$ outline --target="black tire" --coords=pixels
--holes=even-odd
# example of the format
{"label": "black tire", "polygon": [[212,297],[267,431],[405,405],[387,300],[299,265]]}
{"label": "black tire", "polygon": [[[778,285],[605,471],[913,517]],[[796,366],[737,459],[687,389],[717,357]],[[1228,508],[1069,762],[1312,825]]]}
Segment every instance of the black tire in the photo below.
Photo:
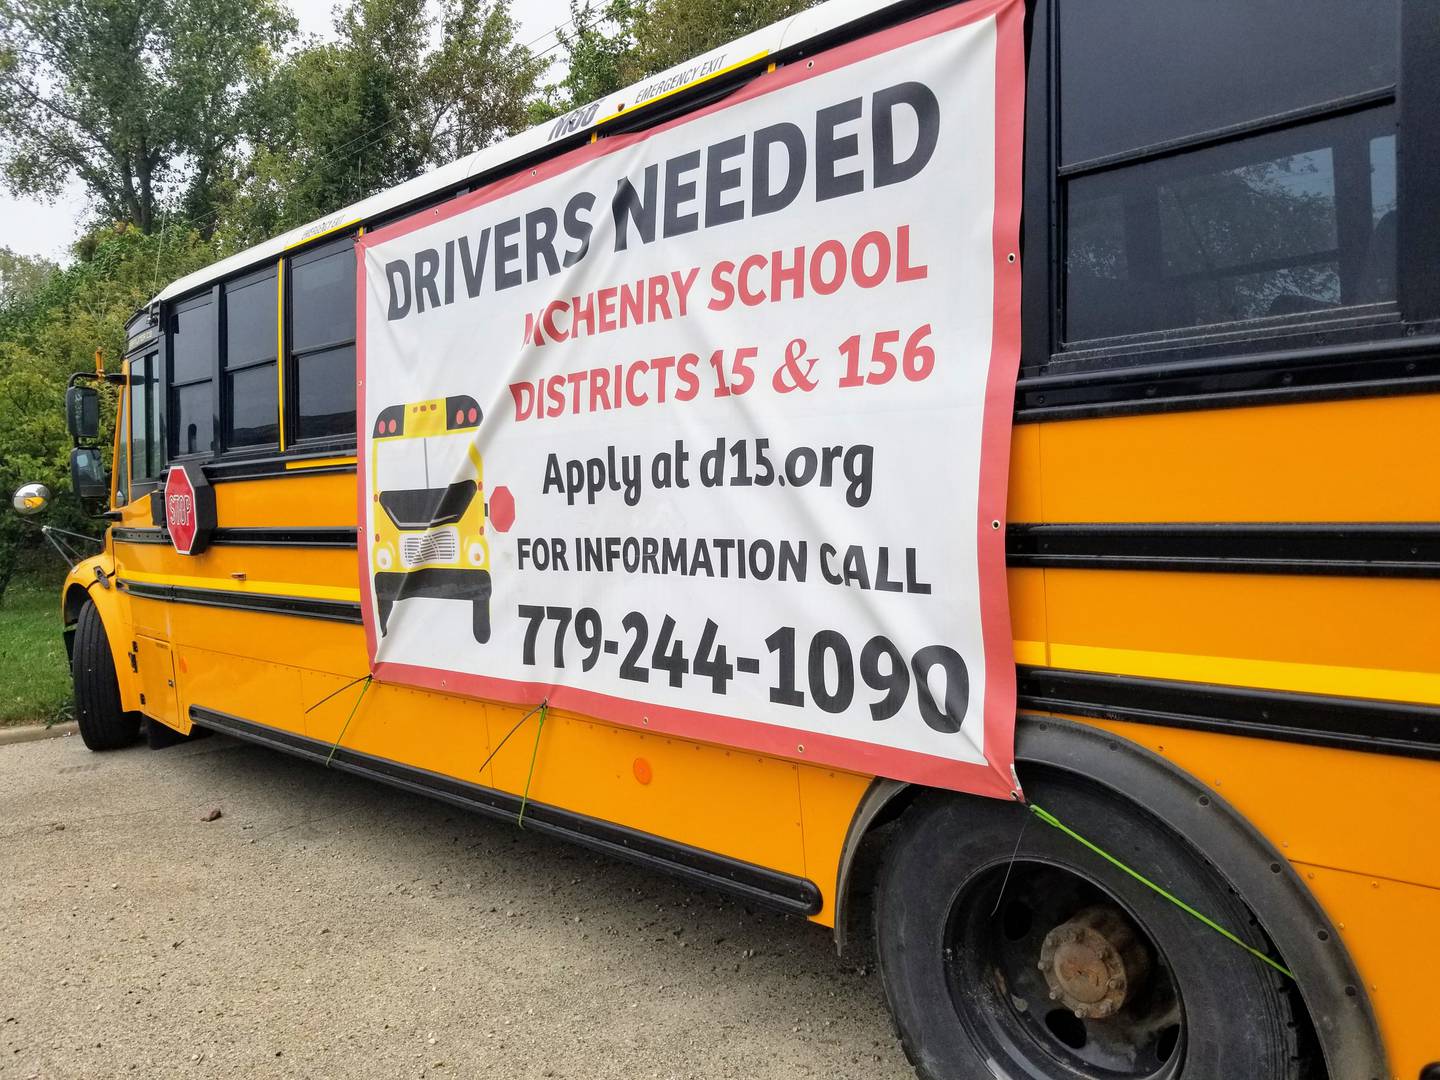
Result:
{"label": "black tire", "polygon": [[123,712],[113,659],[104,625],[93,602],[87,599],[82,607],[77,621],[73,646],[72,675],[74,687],[75,715],[83,742],[92,751],[117,749],[135,742],[140,730],[139,714]]}
{"label": "black tire", "polygon": [[[881,868],[875,915],[879,968],[900,1039],[923,1080],[974,1080],[985,1077],[1036,1080],[1142,1077],[1171,1080],[1296,1080],[1301,1074],[1294,1006],[1284,977],[1019,805],[932,792],[921,795],[900,819]],[[1141,808],[1066,774],[1032,770],[1024,778],[1026,796],[1090,840],[1263,952],[1267,946],[1247,909],[1198,853]],[[1047,969],[1042,947],[1091,940],[1077,925],[1101,911],[1121,916],[1123,948],[1105,955],[1130,958],[1139,973],[1104,1014],[1077,1019],[1054,980],[1059,962]]]}

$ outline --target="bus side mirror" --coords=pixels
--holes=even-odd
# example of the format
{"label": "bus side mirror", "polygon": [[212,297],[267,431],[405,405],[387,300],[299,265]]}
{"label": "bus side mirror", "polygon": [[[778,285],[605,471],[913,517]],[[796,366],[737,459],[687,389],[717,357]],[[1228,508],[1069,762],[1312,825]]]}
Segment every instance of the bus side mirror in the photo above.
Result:
{"label": "bus side mirror", "polygon": [[72,438],[77,441],[86,441],[96,439],[99,433],[99,398],[98,391],[91,387],[71,386],[66,389],[65,405],[67,428]]}
{"label": "bus side mirror", "polygon": [[28,483],[16,490],[12,499],[12,506],[17,513],[27,516],[35,514],[45,509],[50,500],[50,490],[42,483]]}
{"label": "bus side mirror", "polygon": [[72,489],[76,496],[83,500],[105,500],[109,494],[109,485],[106,477],[101,454],[97,447],[74,447],[71,453],[70,466]]}

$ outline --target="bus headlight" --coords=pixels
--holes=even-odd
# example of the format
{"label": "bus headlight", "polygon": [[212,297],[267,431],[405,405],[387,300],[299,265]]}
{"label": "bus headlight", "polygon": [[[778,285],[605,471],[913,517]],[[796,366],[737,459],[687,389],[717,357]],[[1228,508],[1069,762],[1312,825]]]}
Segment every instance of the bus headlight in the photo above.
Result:
{"label": "bus headlight", "polygon": [[470,564],[477,567],[485,564],[487,553],[484,543],[477,540],[471,542],[467,549],[467,556]]}
{"label": "bus headlight", "polygon": [[394,561],[394,556],[390,545],[386,544],[377,547],[375,554],[375,563],[378,569],[382,571],[387,571],[391,569]]}

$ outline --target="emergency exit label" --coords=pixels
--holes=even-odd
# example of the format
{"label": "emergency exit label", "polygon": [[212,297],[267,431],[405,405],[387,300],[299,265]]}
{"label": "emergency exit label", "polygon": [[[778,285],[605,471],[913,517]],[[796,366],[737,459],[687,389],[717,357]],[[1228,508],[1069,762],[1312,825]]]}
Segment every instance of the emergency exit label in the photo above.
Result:
{"label": "emergency exit label", "polygon": [[541,702],[605,720],[843,768],[999,796],[1012,794],[1015,693],[1002,529],[1019,340],[1018,230],[1023,79],[1022,4],[999,0],[954,6],[762,75],[722,101],[640,134],[617,135],[364,236],[360,243],[362,604],[376,678],[529,706]]}

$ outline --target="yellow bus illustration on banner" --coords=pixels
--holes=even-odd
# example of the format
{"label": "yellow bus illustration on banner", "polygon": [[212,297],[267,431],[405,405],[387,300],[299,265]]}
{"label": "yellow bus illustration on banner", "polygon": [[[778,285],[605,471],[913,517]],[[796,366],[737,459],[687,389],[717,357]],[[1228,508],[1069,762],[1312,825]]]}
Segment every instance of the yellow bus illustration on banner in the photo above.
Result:
{"label": "yellow bus illustration on banner", "polygon": [[371,564],[378,611],[378,633],[385,636],[394,604],[415,597],[461,600],[472,603],[474,639],[483,644],[490,639],[490,554],[485,532],[486,517],[482,459],[474,441],[483,414],[474,398],[462,395],[386,407],[378,414],[371,444],[371,495],[380,512],[373,514]]}

